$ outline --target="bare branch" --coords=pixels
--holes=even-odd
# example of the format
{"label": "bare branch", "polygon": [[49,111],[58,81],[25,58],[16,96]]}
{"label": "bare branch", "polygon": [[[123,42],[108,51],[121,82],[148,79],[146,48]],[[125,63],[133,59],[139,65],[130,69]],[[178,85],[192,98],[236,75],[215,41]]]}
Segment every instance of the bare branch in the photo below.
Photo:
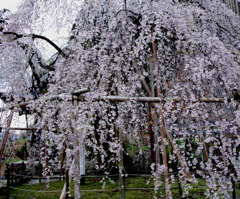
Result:
{"label": "bare branch", "polygon": [[17,39],[25,37],[32,37],[33,39],[38,38],[36,39],[41,39],[46,41],[51,45],[64,57],[66,57],[66,54],[53,42],[49,39],[43,36],[34,34],[26,35],[22,34],[18,34],[14,32],[3,32],[4,35],[14,35],[16,38]]}

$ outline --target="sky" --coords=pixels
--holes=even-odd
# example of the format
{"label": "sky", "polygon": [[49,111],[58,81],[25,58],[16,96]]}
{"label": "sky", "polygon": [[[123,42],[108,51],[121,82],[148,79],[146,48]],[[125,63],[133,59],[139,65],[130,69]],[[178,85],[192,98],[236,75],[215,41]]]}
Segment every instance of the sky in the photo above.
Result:
{"label": "sky", "polygon": [[0,10],[4,8],[5,8],[9,9],[12,13],[17,11],[17,6],[24,0],[0,0]]}
{"label": "sky", "polygon": [[[40,33],[41,35],[46,37],[51,40],[55,43],[61,48],[65,47],[67,44],[69,34],[69,30],[71,30],[71,24],[70,24],[66,27],[62,27],[60,31],[55,27],[50,26],[52,27],[45,28],[44,32]],[[47,60],[52,57],[52,55],[56,53],[57,52],[56,49],[49,45],[46,46],[47,43],[38,40],[35,44],[39,49],[42,54],[43,58],[43,59]],[[24,0],[0,0],[0,10],[4,8],[10,9],[11,13],[15,13],[17,11],[18,7]],[[46,20],[47,18],[51,24],[52,23],[53,23],[51,16],[44,16]],[[36,32],[34,32],[34,34],[39,34]]]}

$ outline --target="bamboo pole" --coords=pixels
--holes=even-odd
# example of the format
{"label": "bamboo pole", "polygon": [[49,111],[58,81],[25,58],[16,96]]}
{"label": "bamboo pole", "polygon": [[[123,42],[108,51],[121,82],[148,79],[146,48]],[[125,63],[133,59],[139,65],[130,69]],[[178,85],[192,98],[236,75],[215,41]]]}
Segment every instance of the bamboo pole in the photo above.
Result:
{"label": "bamboo pole", "polygon": [[120,178],[120,189],[122,193],[122,199],[126,199],[125,188],[125,182],[124,167],[123,151],[123,143],[122,132],[119,127],[119,138],[120,146],[119,150],[120,160],[119,174],[120,176],[119,175]]}
{"label": "bamboo pole", "polygon": [[[69,185],[71,183],[72,177],[72,172],[74,165],[74,159],[70,167],[69,172],[69,176],[68,174],[69,178]],[[66,188],[66,184],[65,182],[60,198],[58,199],[65,199],[66,195],[66,191],[67,187]]]}
{"label": "bamboo pole", "polygon": [[74,90],[70,93],[73,95],[78,95],[83,94],[91,91],[90,90],[89,88],[82,88],[84,89]]}
{"label": "bamboo pole", "polygon": [[[228,98],[227,100],[223,98],[202,98],[191,100],[193,99],[183,98],[164,98],[164,99],[160,97],[136,97],[116,96],[105,96],[93,98],[88,99],[81,96],[74,96],[67,94],[64,94],[60,95],[54,95],[50,97],[46,97],[44,100],[48,101],[49,100],[55,100],[62,101],[66,100],[69,101],[76,100],[81,102],[92,101],[92,102],[99,101],[119,102],[124,102],[133,101],[145,103],[147,102],[158,103],[164,103],[169,101],[173,101],[175,103],[187,102],[190,103],[219,103],[230,102],[234,99],[232,98]],[[5,108],[1,108],[0,111],[5,111],[10,109],[10,110],[15,108],[24,107],[32,103],[29,103],[31,102],[27,103],[23,103],[11,106],[12,107]]]}
{"label": "bamboo pole", "polygon": [[[45,157],[46,167],[47,169],[46,176],[49,176],[50,172],[49,171],[49,155],[48,150],[49,148],[48,143],[49,139],[48,141],[48,137],[46,134],[45,141],[45,153],[46,159]],[[46,120],[45,124],[46,132],[50,133],[49,132],[48,123]]]}
{"label": "bamboo pole", "polygon": [[[74,147],[74,160],[75,164],[74,169],[74,197],[75,199],[79,199],[81,198],[80,193],[80,167],[79,150],[79,143],[78,130],[77,132],[76,127],[73,128],[74,140],[73,139]],[[73,113],[73,118],[76,123],[78,118],[77,100],[74,100],[73,104],[74,106],[75,111]]]}
{"label": "bamboo pole", "polygon": [[[167,157],[167,152],[165,142],[166,135],[165,126],[165,121],[162,112],[161,108],[160,110],[160,114],[162,117],[161,123],[162,122],[160,130],[161,132],[161,143],[163,151],[162,155],[163,159],[163,163],[165,167],[164,172],[165,189],[166,197],[167,199],[170,198],[171,198],[170,186],[169,181],[168,162]],[[152,43],[154,58],[154,64],[157,71],[156,77],[157,89],[157,95],[160,99],[161,95],[160,84],[159,75],[159,71],[157,59],[156,42],[154,39]]]}
{"label": "bamboo pole", "polygon": [[4,150],[7,140],[9,133],[10,130],[8,129],[11,125],[12,120],[14,112],[15,111],[11,110],[8,120],[7,124],[7,128],[5,132],[1,147],[0,154],[0,163],[2,162],[2,158]]}
{"label": "bamboo pole", "polygon": [[74,169],[74,197],[75,199],[79,199],[81,198],[80,193],[80,167],[79,162],[80,164],[79,157],[79,142],[78,138],[75,133],[74,138],[74,160],[75,164]]}
{"label": "bamboo pole", "polygon": [[35,130],[33,131],[38,130],[46,130],[48,129],[38,128],[26,128],[22,127],[24,128],[20,127],[2,127],[2,129],[11,130]]}
{"label": "bamboo pole", "polygon": [[[91,117],[89,117],[87,123],[87,125],[84,129],[83,133],[83,137],[81,138],[84,138],[80,140],[80,144],[78,145],[82,146],[84,142],[86,134],[87,134],[88,129],[88,125],[90,125],[90,121]],[[72,163],[72,164],[69,170],[69,183],[71,183],[72,178],[72,174],[74,167],[74,159]],[[64,199],[66,195],[66,183],[65,183],[61,194],[60,199]]]}

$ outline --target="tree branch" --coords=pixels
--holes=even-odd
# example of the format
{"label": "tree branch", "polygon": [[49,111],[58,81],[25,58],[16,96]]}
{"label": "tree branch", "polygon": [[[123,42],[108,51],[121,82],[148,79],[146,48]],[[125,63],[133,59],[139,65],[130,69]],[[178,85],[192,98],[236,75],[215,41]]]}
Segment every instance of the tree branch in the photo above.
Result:
{"label": "tree branch", "polygon": [[68,56],[53,42],[49,39],[43,36],[34,34],[26,35],[22,34],[18,34],[14,32],[3,32],[4,35],[14,35],[16,38],[17,39],[24,37],[32,37],[33,39],[38,38],[36,39],[41,39],[46,41],[51,45],[64,57]]}

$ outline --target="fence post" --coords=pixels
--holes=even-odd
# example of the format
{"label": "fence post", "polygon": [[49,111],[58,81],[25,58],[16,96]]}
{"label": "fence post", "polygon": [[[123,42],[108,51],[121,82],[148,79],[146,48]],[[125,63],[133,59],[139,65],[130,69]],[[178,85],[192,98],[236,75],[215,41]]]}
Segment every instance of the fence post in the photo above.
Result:
{"label": "fence post", "polygon": [[233,188],[232,195],[232,199],[236,199],[236,192],[235,187],[234,174],[234,168],[232,164],[231,165],[231,171],[233,175],[232,177],[230,174],[231,181]]}
{"label": "fence post", "polygon": [[24,181],[24,177],[25,167],[26,169],[24,162],[22,161],[21,174],[21,176],[22,174],[21,179],[22,184]]}
{"label": "fence post", "polygon": [[11,172],[11,180],[10,185],[13,186],[13,182],[14,174],[14,165],[15,164],[11,163],[11,170],[10,168]]}
{"label": "fence post", "polygon": [[69,199],[69,171],[67,168],[66,173],[66,199]]}
{"label": "fence post", "polygon": [[7,188],[6,195],[6,199],[9,199],[10,197],[10,165],[7,165]]}
{"label": "fence post", "polygon": [[40,162],[39,161],[39,166],[38,171],[39,169],[38,173],[39,171],[39,183],[41,183],[42,171],[42,166]]}
{"label": "fence post", "polygon": [[59,181],[61,181],[64,175],[64,170],[63,165],[64,167],[64,162],[66,154],[66,143],[64,143],[64,148],[63,149],[61,163],[60,170],[60,174]]}
{"label": "fence post", "polygon": [[183,198],[182,189],[181,182],[179,176],[178,177],[178,185],[180,198]]}

